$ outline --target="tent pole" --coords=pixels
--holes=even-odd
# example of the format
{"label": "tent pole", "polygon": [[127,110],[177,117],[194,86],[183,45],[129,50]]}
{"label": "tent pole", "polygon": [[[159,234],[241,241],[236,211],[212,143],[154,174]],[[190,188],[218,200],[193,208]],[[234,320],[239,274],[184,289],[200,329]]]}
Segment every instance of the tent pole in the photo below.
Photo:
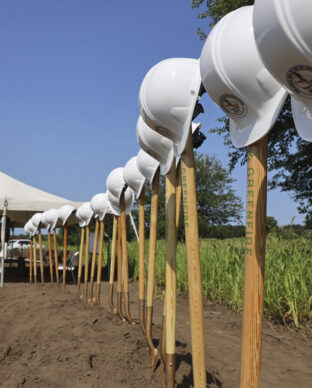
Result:
{"label": "tent pole", "polygon": [[4,279],[4,262],[7,251],[5,248],[5,240],[6,220],[6,216],[8,203],[6,199],[4,202],[2,221],[1,238],[1,270],[0,287],[3,287]]}

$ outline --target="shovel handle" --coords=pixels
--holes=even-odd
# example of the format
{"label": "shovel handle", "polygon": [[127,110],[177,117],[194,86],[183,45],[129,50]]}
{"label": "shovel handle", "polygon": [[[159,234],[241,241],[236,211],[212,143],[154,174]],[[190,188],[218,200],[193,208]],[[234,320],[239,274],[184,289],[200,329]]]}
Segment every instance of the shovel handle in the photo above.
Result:
{"label": "shovel handle", "polygon": [[264,273],[265,269],[266,217],[267,187],[267,136],[249,146],[248,158],[247,177],[246,236],[245,263],[244,292],[243,322],[242,337],[241,369],[240,388],[257,388],[259,385],[261,364],[262,346],[263,310],[264,290]]}

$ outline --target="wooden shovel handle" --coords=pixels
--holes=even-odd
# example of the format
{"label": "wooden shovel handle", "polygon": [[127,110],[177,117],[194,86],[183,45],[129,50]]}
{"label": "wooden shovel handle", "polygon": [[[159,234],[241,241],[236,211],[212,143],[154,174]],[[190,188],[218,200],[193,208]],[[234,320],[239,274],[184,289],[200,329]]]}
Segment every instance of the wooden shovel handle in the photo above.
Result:
{"label": "wooden shovel handle", "polygon": [[90,283],[90,301],[91,305],[93,305],[95,301],[94,298],[93,285],[94,287],[94,279],[95,271],[96,259],[97,247],[98,243],[99,225],[99,220],[100,219],[96,218],[95,225],[95,230],[93,247],[92,256],[91,268]]}
{"label": "wooden shovel handle", "polygon": [[57,242],[56,231],[54,227],[53,231],[54,249],[54,257],[55,263],[56,281],[57,287],[59,287],[59,279],[58,262],[58,257],[57,246]]}
{"label": "wooden shovel handle", "polygon": [[86,226],[86,235],[85,254],[85,262],[84,285],[84,295],[87,302],[88,302],[88,276],[89,258],[89,244],[90,234],[90,230],[89,226]]}
{"label": "wooden shovel handle", "polygon": [[67,223],[65,223],[64,228],[64,234],[63,251],[63,288],[67,287],[66,286],[66,271],[67,253],[67,244],[68,228]]}
{"label": "wooden shovel handle", "polygon": [[83,258],[83,254],[85,231],[85,227],[82,227],[81,230],[81,234],[80,245],[79,254],[78,273],[78,280],[77,289],[78,295],[80,298],[82,297],[81,292],[81,280],[82,270]]}
{"label": "wooden shovel handle", "polygon": [[[114,283],[115,269],[116,251],[117,229],[117,217],[115,216],[114,215],[113,224],[112,242],[111,249],[111,256],[110,277],[110,281],[109,279],[110,286],[110,290],[109,303],[111,311],[114,314],[115,310],[113,302],[113,293]],[[119,285],[119,279],[118,282],[118,292],[122,293],[121,292],[121,279],[120,282],[120,288]],[[121,261],[121,252],[119,255],[119,245],[118,247],[118,259],[119,261],[119,257]],[[118,236],[118,245],[119,243],[119,234]],[[119,267],[120,263],[118,261],[118,269]],[[118,275],[119,277],[119,273],[118,271]],[[121,245],[121,240],[120,243]]]}
{"label": "wooden shovel handle", "polygon": [[29,272],[29,277],[30,275],[29,280],[31,284],[33,280],[33,239],[31,236],[30,241],[30,255]]}
{"label": "wooden shovel handle", "polygon": [[259,385],[261,364],[262,344],[263,311],[264,289],[265,252],[266,234],[267,173],[267,136],[266,136],[249,147],[247,177],[246,237],[245,264],[244,295],[241,365],[241,371],[240,388],[257,388]]}
{"label": "wooden shovel handle", "polygon": [[176,226],[176,177],[175,160],[174,160],[170,169],[166,176],[166,291],[166,355],[166,387],[174,387],[175,383],[175,350],[176,309],[176,243],[177,239]]}
{"label": "wooden shovel handle", "polygon": [[104,237],[104,221],[103,219],[100,223],[100,236],[98,260],[97,275],[97,285],[96,304],[99,305],[100,305],[100,290],[101,286],[102,266],[103,249]]}
{"label": "wooden shovel handle", "polygon": [[42,239],[41,230],[40,227],[38,231],[39,247],[39,251],[40,269],[41,279],[41,283],[44,284],[44,275],[43,260],[42,243]]}
{"label": "wooden shovel handle", "polygon": [[139,197],[139,313],[140,327],[144,335],[146,333],[145,312],[145,221],[144,198],[144,186]]}
{"label": "wooden shovel handle", "polygon": [[53,267],[52,252],[52,248],[51,233],[49,228],[48,233],[48,235],[49,257],[50,276],[50,280],[52,286],[54,283]]}
{"label": "wooden shovel handle", "polygon": [[192,134],[190,129],[186,147],[182,155],[181,166],[183,195],[184,215],[185,233],[187,257],[188,278],[189,292],[190,319],[191,327],[192,351],[194,386],[202,388],[206,386],[205,342],[204,341],[203,310],[202,301],[202,288],[200,262],[199,239],[197,205],[195,178],[194,158],[193,149]]}
{"label": "wooden shovel handle", "polygon": [[34,235],[33,240],[33,254],[34,270],[34,283],[37,284],[37,259],[36,248],[37,250],[36,245],[36,239]]}

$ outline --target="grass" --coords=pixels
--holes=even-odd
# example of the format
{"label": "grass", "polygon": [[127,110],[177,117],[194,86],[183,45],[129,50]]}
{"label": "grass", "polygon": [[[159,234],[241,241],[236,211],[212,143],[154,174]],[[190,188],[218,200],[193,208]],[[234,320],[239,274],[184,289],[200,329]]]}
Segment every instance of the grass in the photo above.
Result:
{"label": "grass", "polygon": [[[307,239],[293,236],[288,239],[284,239],[274,236],[267,237],[266,258],[265,291],[264,310],[266,317],[296,327],[307,324],[312,318],[312,242]],[[241,310],[243,305],[244,261],[244,239],[236,239],[222,240],[210,239],[200,241],[201,266],[203,295],[212,301],[224,303],[236,310]],[[187,269],[185,245],[178,242],[177,251],[177,288],[181,291],[188,291]],[[155,278],[157,286],[163,286],[165,277],[165,241],[161,240],[157,245],[157,252]],[[134,241],[129,243],[128,253],[129,257],[129,271],[132,276],[138,277],[138,243]],[[146,243],[146,257],[148,260],[148,243]]]}

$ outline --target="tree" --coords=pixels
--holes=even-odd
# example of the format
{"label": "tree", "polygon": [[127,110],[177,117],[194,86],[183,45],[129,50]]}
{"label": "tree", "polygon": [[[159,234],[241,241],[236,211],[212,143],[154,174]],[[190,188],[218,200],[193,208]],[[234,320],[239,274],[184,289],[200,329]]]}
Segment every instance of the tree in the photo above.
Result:
{"label": "tree", "polygon": [[[302,140],[298,135],[293,121],[290,104],[290,97],[286,101],[281,114],[277,122],[268,137],[268,167],[269,171],[274,171],[272,178],[268,183],[270,189],[279,188],[283,191],[290,192],[293,199],[297,201],[297,205],[299,213],[306,213],[309,218],[312,213],[312,175],[311,171],[312,167],[312,145]],[[224,16],[231,11],[246,5],[254,5],[254,0],[191,0],[191,7],[200,9],[202,11],[196,16],[201,19],[209,18],[209,26],[212,27]],[[232,145],[229,134],[229,119],[225,116],[218,119],[218,126],[209,130],[209,132],[218,133],[224,136],[224,144],[229,147],[230,167],[232,171],[238,162],[242,165],[246,163],[247,149],[235,149]],[[204,31],[197,29],[200,39],[206,39],[206,34]]]}
{"label": "tree", "polygon": [[[216,158],[205,155],[199,153],[195,153],[195,165],[198,215],[199,223],[199,232],[201,237],[215,237],[220,235],[220,229],[214,234],[217,229],[212,227],[241,222],[241,215],[243,208],[241,200],[235,193],[231,186],[234,181],[228,170],[226,170]],[[159,208],[158,225],[158,238],[165,238],[165,177],[162,176],[160,180]],[[150,216],[151,190],[146,184],[145,189],[145,217],[147,230],[149,230]],[[184,239],[184,231],[183,212],[181,211],[179,234],[179,239]],[[136,206],[133,212],[134,218],[138,223],[138,210]]]}
{"label": "tree", "polygon": [[268,216],[266,218],[266,232],[268,233],[274,231],[276,231],[278,228],[278,222],[274,217]]}

